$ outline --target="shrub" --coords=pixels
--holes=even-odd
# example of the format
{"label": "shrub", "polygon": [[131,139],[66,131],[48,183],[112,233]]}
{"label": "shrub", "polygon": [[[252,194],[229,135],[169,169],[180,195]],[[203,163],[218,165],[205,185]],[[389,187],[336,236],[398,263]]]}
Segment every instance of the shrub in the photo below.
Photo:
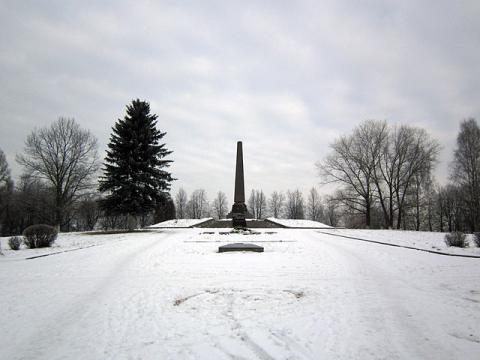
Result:
{"label": "shrub", "polygon": [[473,234],[473,238],[474,242],[478,248],[479,246],[480,248],[480,232],[476,232]]}
{"label": "shrub", "polygon": [[55,227],[43,224],[39,224],[30,226],[25,229],[23,234],[25,238],[24,242],[29,248],[33,248],[50,247],[56,239],[58,233]]}
{"label": "shrub", "polygon": [[468,241],[466,240],[466,236],[464,233],[460,232],[451,232],[453,233],[446,234],[445,237],[445,243],[449,246],[459,247],[463,248],[468,246]]}
{"label": "shrub", "polygon": [[11,250],[19,250],[23,240],[22,237],[18,236],[13,236],[9,238],[8,243]]}

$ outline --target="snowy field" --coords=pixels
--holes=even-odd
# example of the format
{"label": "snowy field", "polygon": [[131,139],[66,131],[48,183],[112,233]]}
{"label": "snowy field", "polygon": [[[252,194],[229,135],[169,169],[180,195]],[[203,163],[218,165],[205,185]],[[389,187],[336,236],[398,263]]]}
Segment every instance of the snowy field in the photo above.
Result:
{"label": "snowy field", "polygon": [[[0,359],[476,359],[480,358],[480,259],[452,257],[358,241],[319,233],[323,230],[257,229],[253,235],[231,234],[229,229],[174,229],[130,234],[93,235],[61,234],[55,251],[77,247],[86,248],[25,261],[27,250],[7,251],[0,258],[0,302],[2,310]],[[264,253],[217,253],[218,246],[225,242],[257,242],[266,248]],[[375,231],[361,236],[390,238],[394,235]]]}

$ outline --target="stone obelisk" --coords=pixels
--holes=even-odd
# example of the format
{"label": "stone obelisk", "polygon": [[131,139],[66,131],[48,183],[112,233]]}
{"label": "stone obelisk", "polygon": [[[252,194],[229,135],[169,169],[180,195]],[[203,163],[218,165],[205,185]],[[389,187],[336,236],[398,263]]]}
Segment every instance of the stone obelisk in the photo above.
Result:
{"label": "stone obelisk", "polygon": [[248,213],[245,201],[244,179],[243,160],[243,155],[242,142],[238,140],[237,144],[236,165],[235,179],[234,202],[231,213],[233,227],[246,227],[246,217]]}

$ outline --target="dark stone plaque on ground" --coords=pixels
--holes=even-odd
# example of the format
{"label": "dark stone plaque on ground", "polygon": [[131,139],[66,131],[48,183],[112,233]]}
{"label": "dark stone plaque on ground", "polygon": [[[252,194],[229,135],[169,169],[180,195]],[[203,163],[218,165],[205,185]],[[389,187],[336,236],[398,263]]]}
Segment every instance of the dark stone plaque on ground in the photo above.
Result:
{"label": "dark stone plaque on ground", "polygon": [[254,244],[246,243],[231,243],[233,244],[229,244],[221,246],[220,246],[218,250],[221,254],[223,252],[238,251],[247,251],[260,252],[264,252],[264,248],[260,246]]}

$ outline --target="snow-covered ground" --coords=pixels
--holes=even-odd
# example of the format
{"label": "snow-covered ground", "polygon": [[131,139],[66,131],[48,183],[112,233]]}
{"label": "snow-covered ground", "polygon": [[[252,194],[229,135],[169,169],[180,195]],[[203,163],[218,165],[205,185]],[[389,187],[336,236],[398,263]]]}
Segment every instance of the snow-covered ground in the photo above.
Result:
{"label": "snow-covered ground", "polygon": [[[34,257],[46,255],[54,253],[58,253],[74,251],[94,246],[101,246],[115,242],[123,241],[132,239],[133,234],[120,233],[118,234],[107,234],[83,233],[60,233],[51,248],[28,249],[23,243],[20,250],[16,251],[10,250],[8,243],[9,237],[0,237],[1,250],[5,256],[0,256],[0,260]],[[139,233],[140,238],[145,234]]]}
{"label": "snow-covered ground", "polygon": [[426,250],[443,252],[451,254],[470,255],[480,256],[480,248],[476,246],[473,239],[473,235],[467,235],[467,239],[469,242],[469,247],[464,248],[452,247],[448,247],[445,241],[445,233],[433,232],[390,230],[371,230],[349,229],[333,229],[324,231],[327,233],[335,234],[392,244],[413,247]]}
{"label": "snow-covered ground", "polygon": [[[338,359],[478,359],[480,353],[480,259],[452,257],[358,241],[324,234],[317,230],[281,229],[255,229],[254,235],[232,234],[229,229],[173,229],[141,233],[109,235],[60,235],[59,242],[75,241],[81,244],[99,240],[99,245],[31,260],[20,259],[9,251],[0,258],[0,309],[2,309],[0,359]],[[266,249],[264,253],[217,253],[219,244],[239,241],[259,243]]]}
{"label": "snow-covered ground", "polygon": [[270,217],[270,218],[266,219],[268,220],[278,224],[291,228],[314,228],[331,229],[332,227],[328,225],[316,221],[299,219],[282,219]]}
{"label": "snow-covered ground", "polygon": [[197,225],[212,219],[213,218],[203,218],[201,219],[177,219],[165,221],[160,223],[149,226],[149,228],[184,228],[193,227]]}

